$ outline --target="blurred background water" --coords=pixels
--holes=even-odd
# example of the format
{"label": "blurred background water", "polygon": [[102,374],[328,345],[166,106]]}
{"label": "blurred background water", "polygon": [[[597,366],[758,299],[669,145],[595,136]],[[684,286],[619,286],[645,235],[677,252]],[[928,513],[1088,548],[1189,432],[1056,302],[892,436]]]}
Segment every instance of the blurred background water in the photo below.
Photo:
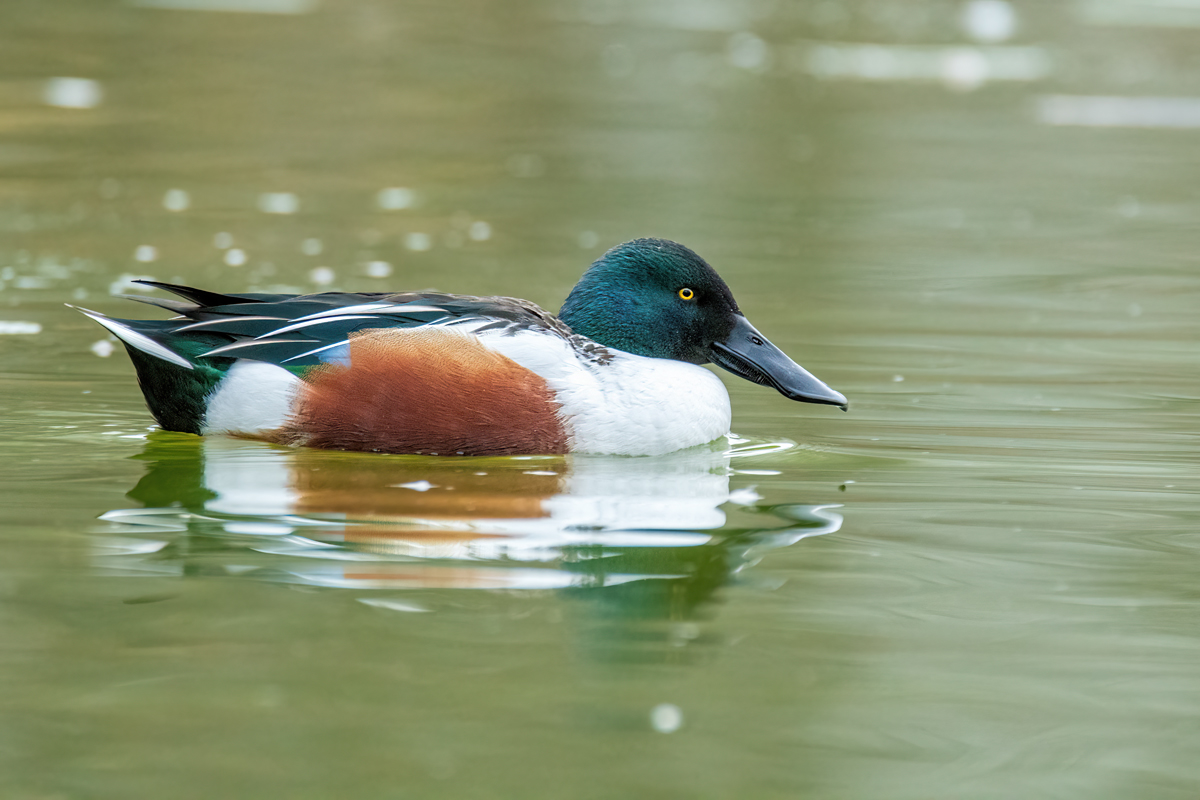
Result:
{"label": "blurred background water", "polygon": [[[6,797],[501,797],[1194,798],[1200,777],[1200,651],[1197,519],[1200,148],[1200,4],[1194,0],[1077,0],[1052,4],[983,0],[526,0],[431,3],[366,0],[9,0],[0,11],[0,432],[0,787]],[[136,275],[230,291],[423,289],[522,296],[555,310],[585,266],[611,245],[644,234],[680,239],[714,263],[760,330],[852,400],[846,416],[731,379],[737,440],[662,459],[430,459],[298,451],[153,431],[121,347],[63,302],[128,316],[144,311],[116,298]]]}

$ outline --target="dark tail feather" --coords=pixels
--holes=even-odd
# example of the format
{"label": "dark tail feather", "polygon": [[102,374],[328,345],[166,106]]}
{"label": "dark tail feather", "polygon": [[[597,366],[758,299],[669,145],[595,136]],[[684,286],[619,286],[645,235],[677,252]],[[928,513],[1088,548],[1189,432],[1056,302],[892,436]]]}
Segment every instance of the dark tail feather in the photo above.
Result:
{"label": "dark tail feather", "polygon": [[177,314],[186,316],[189,312],[197,310],[201,307],[195,303],[168,299],[126,294],[127,295],[121,295],[122,299],[127,299],[152,305],[172,312]]}
{"label": "dark tail feather", "polygon": [[134,282],[166,291],[189,300],[201,307],[219,306],[252,302],[263,302],[263,297],[247,295],[229,295],[211,292],[197,288],[143,279]]}

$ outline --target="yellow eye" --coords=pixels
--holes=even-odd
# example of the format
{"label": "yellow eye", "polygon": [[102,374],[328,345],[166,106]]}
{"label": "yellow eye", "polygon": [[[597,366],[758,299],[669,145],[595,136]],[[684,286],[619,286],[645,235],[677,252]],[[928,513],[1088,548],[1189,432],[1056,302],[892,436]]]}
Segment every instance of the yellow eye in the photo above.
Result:
{"label": "yellow eye", "polygon": [[678,292],[679,297],[684,300],[692,300],[695,296],[693,290],[685,287],[686,288],[681,288]]}

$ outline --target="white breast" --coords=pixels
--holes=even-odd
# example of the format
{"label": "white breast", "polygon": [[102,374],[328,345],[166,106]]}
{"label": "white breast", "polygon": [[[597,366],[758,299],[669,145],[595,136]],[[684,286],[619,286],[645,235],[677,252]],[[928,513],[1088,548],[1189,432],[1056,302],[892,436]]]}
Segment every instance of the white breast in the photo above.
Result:
{"label": "white breast", "polygon": [[625,455],[657,455],[709,442],[728,433],[731,420],[729,396],[719,378],[703,367],[672,360],[645,357],[613,350],[610,362],[600,363],[581,358],[566,341],[551,335],[531,331],[516,334],[480,336],[484,344],[543,377],[556,395],[571,436],[572,452]]}

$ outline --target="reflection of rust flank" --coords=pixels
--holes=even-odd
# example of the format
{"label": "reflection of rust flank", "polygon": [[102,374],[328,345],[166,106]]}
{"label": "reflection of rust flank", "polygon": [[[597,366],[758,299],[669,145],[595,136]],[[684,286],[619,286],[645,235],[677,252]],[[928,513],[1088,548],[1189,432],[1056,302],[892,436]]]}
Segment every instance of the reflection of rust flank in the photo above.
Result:
{"label": "reflection of rust flank", "polygon": [[[480,540],[505,539],[511,538],[504,534],[489,533],[473,531],[452,531],[441,529],[428,529],[368,527],[353,527],[339,533],[340,540],[346,543],[365,544],[377,543],[392,544],[407,542],[423,546],[434,546],[440,544],[456,544]],[[315,538],[321,538],[318,534]]]}
{"label": "reflection of rust flank", "polygon": [[544,496],[506,496],[500,493],[474,493],[458,491],[433,491],[422,493],[394,488],[347,492],[335,489],[317,492],[306,492],[299,497],[296,505],[297,513],[344,513],[354,517],[370,519],[413,517],[459,519],[486,518],[535,518],[547,515],[542,504]]}
{"label": "reflection of rust flank", "polygon": [[[290,485],[297,492],[296,513],[342,513],[359,520],[398,521],[413,517],[465,520],[483,518],[534,518],[547,516],[543,501],[563,491],[567,465],[562,459],[545,460],[515,468],[512,461],[492,462],[471,460],[389,457],[366,457],[303,449],[293,455]],[[434,487],[421,493],[402,486],[426,480]],[[554,474],[527,474],[532,471]]]}
{"label": "reflection of rust flank", "polygon": [[350,338],[350,367],[334,364],[316,367],[306,375],[294,418],[275,436],[281,442],[333,449],[447,455],[565,454],[568,440],[552,391],[539,376],[463,334],[445,329],[388,329],[363,332]]}
{"label": "reflection of rust flank", "polygon": [[491,585],[501,586],[506,585],[505,577],[487,573],[478,569],[447,567],[423,567],[412,569],[389,571],[343,571],[343,576],[346,580],[365,581],[423,582],[442,587]]}

